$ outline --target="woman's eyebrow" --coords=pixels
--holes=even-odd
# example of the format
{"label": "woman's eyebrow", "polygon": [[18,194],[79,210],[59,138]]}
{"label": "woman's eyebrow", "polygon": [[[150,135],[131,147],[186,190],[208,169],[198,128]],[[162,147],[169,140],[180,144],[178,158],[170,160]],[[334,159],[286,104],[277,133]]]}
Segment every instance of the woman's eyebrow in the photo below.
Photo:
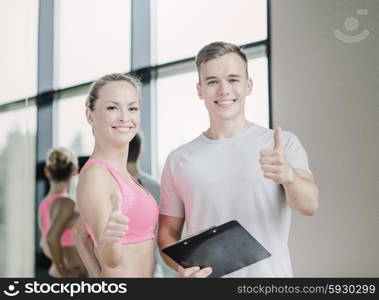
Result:
{"label": "woman's eyebrow", "polygon": [[[108,104],[112,103],[118,105],[122,104],[121,103],[121,102],[114,100],[110,100],[105,103]],[[128,106],[133,105],[139,102],[140,101],[133,101],[127,104]]]}
{"label": "woman's eyebrow", "polygon": [[110,100],[106,102],[106,104],[113,103],[119,105],[117,104],[121,104],[120,103],[114,100]]}

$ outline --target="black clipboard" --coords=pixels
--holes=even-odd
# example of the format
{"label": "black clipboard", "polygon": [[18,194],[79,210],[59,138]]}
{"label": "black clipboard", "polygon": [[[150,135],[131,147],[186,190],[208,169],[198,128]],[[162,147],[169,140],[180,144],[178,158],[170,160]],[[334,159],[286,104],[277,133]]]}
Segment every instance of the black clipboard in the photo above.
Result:
{"label": "black clipboard", "polygon": [[188,268],[193,266],[208,267],[212,267],[213,270],[209,277],[218,278],[269,257],[271,255],[246,229],[242,227],[238,221],[233,220],[219,226],[215,226],[183,240],[169,247],[162,249],[162,252],[168,256],[184,268]]}

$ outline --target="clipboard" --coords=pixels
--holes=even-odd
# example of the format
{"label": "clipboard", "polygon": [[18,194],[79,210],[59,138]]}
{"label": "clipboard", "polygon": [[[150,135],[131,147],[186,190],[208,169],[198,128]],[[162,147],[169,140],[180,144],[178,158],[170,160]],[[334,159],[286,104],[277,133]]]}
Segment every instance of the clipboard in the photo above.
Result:
{"label": "clipboard", "polygon": [[213,270],[209,277],[214,278],[218,278],[250,265],[271,256],[268,250],[263,247],[238,221],[233,220],[219,226],[215,226],[205,230],[195,235],[189,237],[171,246],[162,249],[162,252],[168,256],[184,268],[188,268],[194,266],[199,266],[200,268],[211,267]]}

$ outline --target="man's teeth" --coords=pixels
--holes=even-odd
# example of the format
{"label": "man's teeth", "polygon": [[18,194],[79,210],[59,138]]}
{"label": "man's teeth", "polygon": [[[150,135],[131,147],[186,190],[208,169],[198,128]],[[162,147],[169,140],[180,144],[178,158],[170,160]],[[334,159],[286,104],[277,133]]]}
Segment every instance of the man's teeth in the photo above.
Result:
{"label": "man's teeth", "polygon": [[216,104],[225,104],[226,105],[234,103],[236,101],[234,98],[233,100],[225,101],[215,101]]}

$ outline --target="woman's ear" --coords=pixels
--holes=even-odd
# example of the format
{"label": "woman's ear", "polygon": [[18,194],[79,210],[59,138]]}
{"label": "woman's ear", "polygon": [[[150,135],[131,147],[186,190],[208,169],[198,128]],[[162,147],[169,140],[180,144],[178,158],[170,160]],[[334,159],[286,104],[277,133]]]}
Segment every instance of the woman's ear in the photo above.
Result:
{"label": "woman's ear", "polygon": [[86,111],[86,118],[88,123],[92,126],[94,125],[93,113],[87,106]]}
{"label": "woman's ear", "polygon": [[44,165],[43,171],[45,176],[49,179],[51,174],[50,173],[47,167],[45,166]]}
{"label": "woman's ear", "polygon": [[78,174],[78,169],[79,168],[75,167],[72,172],[71,176],[74,176]]}

